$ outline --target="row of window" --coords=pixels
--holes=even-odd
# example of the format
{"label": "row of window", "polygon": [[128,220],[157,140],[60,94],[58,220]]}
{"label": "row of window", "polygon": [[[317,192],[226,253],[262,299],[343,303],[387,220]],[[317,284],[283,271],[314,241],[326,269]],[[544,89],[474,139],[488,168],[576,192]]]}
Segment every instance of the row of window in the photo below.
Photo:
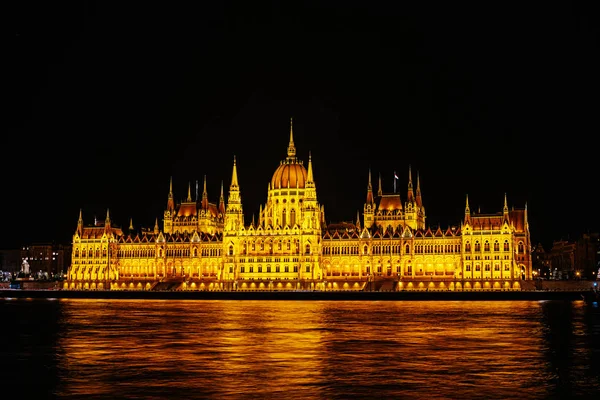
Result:
{"label": "row of window", "polygon": [[[491,271],[491,266],[487,263],[484,267],[485,272],[486,271]],[[500,265],[495,263],[494,267],[494,271],[500,271]],[[466,265],[464,270],[468,272],[471,271],[471,265]],[[481,265],[477,264],[475,266],[475,271],[481,271]],[[510,271],[510,267],[507,263],[504,267],[504,271]]]}
{"label": "row of window", "polygon": [[[272,266],[268,265],[263,268],[262,264],[261,265],[256,266],[256,273],[271,273],[273,272],[278,273],[282,272],[281,270],[281,266],[278,265],[274,267],[274,272]],[[240,266],[240,273],[255,273],[255,266]],[[283,273],[290,273],[290,266],[287,265],[283,267]],[[298,265],[294,265],[291,272],[298,273],[299,269]],[[307,265],[305,268],[305,273],[310,273],[310,266]],[[229,266],[229,272],[233,274],[234,266]]]}

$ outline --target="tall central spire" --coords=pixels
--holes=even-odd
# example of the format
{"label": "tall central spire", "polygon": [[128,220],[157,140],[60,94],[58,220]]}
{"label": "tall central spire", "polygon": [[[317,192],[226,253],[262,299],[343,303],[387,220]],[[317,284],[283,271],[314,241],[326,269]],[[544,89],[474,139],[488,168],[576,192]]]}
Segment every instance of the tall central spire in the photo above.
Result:
{"label": "tall central spire", "polygon": [[289,158],[297,156],[296,155],[296,151],[293,139],[293,118],[290,118],[290,138],[288,147],[287,154]]}

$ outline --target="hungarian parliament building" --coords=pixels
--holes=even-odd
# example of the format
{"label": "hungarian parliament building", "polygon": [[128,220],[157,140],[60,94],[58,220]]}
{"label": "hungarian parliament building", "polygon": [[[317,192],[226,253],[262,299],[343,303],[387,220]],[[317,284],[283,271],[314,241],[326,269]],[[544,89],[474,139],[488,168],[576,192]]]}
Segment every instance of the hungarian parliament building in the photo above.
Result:
{"label": "hungarian parliament building", "polygon": [[532,279],[531,245],[526,207],[509,209],[505,194],[503,208],[496,213],[487,214],[471,211],[467,197],[461,226],[431,228],[427,224],[418,173],[414,180],[409,166],[406,194],[382,192],[381,178],[375,191],[370,172],[362,216],[357,215],[355,223],[325,223],[323,206],[319,203],[310,153],[307,165],[297,157],[291,124],[286,156],[276,169],[268,185],[266,204],[260,206],[257,220],[246,225],[235,157],[226,202],[222,184],[218,202],[210,202],[204,177],[203,193],[192,198],[189,185],[186,201],[175,202],[171,180],[161,227],[157,218],[153,228],[136,233],[131,225],[128,231],[113,225],[108,210],[104,221],[86,225],[80,212],[72,243],[72,262],[63,288],[69,290],[162,290],[205,291],[293,291],[520,290],[524,280]]}

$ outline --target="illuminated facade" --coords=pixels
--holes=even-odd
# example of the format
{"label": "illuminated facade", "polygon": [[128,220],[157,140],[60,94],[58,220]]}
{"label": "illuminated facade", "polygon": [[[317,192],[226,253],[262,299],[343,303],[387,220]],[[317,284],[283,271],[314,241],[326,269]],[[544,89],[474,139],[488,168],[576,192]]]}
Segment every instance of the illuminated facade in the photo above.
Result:
{"label": "illuminated facade", "polygon": [[505,196],[503,210],[495,214],[471,213],[467,197],[464,217],[461,225],[445,229],[428,227],[418,177],[413,188],[412,174],[409,166],[407,195],[403,203],[399,193],[383,193],[380,183],[376,194],[373,189],[370,171],[362,224],[358,215],[355,223],[325,224],[324,207],[319,204],[310,153],[307,167],[297,158],[291,125],[287,156],[279,165],[268,184],[267,201],[260,208],[258,220],[246,225],[235,157],[226,204],[222,184],[219,203],[209,203],[205,176],[202,198],[192,199],[190,186],[186,201],[175,203],[171,181],[161,230],[157,219],[153,230],[132,234],[113,226],[108,211],[104,222],[85,227],[81,211],[73,239],[72,262],[63,289],[107,290],[265,290],[521,290],[521,281],[531,279],[531,248],[526,208],[509,210]]}

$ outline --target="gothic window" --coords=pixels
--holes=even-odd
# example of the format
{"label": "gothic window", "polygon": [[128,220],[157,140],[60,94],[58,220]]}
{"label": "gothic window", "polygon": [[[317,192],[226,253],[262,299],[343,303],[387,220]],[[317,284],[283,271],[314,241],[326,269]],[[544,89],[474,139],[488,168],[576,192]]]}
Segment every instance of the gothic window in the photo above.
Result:
{"label": "gothic window", "polygon": [[504,243],[504,250],[505,252],[509,251],[509,242],[506,240]]}
{"label": "gothic window", "polygon": [[260,245],[260,250],[263,251],[264,249],[264,242],[260,242],[259,247]]}
{"label": "gothic window", "polygon": [[287,242],[287,250],[290,250],[291,248],[291,242],[289,239]]}
{"label": "gothic window", "polygon": [[310,273],[310,265],[306,265],[305,270],[306,273]]}
{"label": "gothic window", "polygon": [[518,245],[518,253],[523,254],[524,252],[524,246],[523,242],[519,242]]}
{"label": "gothic window", "polygon": [[475,243],[475,250],[476,252],[480,252],[481,251],[481,247],[479,242],[477,240]]}
{"label": "gothic window", "polygon": [[490,265],[488,264],[486,264],[485,267],[485,271],[490,271],[491,269]]}
{"label": "gothic window", "polygon": [[481,269],[479,264],[478,263],[475,267],[475,271],[480,271]]}
{"label": "gothic window", "polygon": [[494,269],[496,271],[500,271],[500,267],[499,264],[495,264]]}
{"label": "gothic window", "polygon": [[243,245],[243,253],[241,253],[245,255],[247,252],[247,242],[244,242]]}
{"label": "gothic window", "polygon": [[262,270],[262,266],[260,265],[258,265],[258,273],[262,273],[263,271]]}
{"label": "gothic window", "polygon": [[290,212],[290,226],[294,226],[295,225],[296,213],[294,209],[293,208]]}
{"label": "gothic window", "polygon": [[243,273],[245,272],[245,266],[241,266],[240,268],[240,272]]}
{"label": "gothic window", "polygon": [[465,268],[465,270],[469,272],[470,270],[471,272],[471,266],[469,265],[468,264]]}
{"label": "gothic window", "polygon": [[308,254],[306,255],[310,254],[310,244],[307,244],[305,247],[305,254]]}
{"label": "gothic window", "polygon": [[485,241],[484,246],[484,251],[489,252],[490,250],[490,245],[488,241]]}
{"label": "gothic window", "polygon": [[254,269],[252,265],[250,266],[249,267],[249,273],[253,273],[254,271]]}
{"label": "gothic window", "polygon": [[499,243],[500,242],[496,241],[494,243],[494,251],[497,252],[499,251]]}
{"label": "gothic window", "polygon": [[282,246],[281,241],[279,241],[277,242],[278,246],[278,250],[282,250]]}
{"label": "gothic window", "polygon": [[368,247],[369,246],[365,245],[363,247],[363,253],[365,256],[368,252]]}
{"label": "gothic window", "polygon": [[293,267],[293,272],[296,273],[298,272],[298,267],[299,266],[295,265]]}
{"label": "gothic window", "polygon": [[228,254],[229,256],[233,256],[234,254],[234,252],[233,245],[230,245],[228,250]]}
{"label": "gothic window", "polygon": [[280,273],[280,266],[278,265],[276,265],[275,270],[276,273]]}
{"label": "gothic window", "polygon": [[267,265],[266,271],[267,273],[271,273],[271,266],[269,265]]}
{"label": "gothic window", "polygon": [[470,252],[471,250],[471,246],[470,242],[466,242],[465,246],[465,250],[466,252]]}
{"label": "gothic window", "polygon": [[284,209],[282,213],[282,226],[285,226],[286,224],[286,209]]}
{"label": "gothic window", "polygon": [[286,265],[284,267],[284,272],[288,273],[289,271],[289,267],[290,266]]}

